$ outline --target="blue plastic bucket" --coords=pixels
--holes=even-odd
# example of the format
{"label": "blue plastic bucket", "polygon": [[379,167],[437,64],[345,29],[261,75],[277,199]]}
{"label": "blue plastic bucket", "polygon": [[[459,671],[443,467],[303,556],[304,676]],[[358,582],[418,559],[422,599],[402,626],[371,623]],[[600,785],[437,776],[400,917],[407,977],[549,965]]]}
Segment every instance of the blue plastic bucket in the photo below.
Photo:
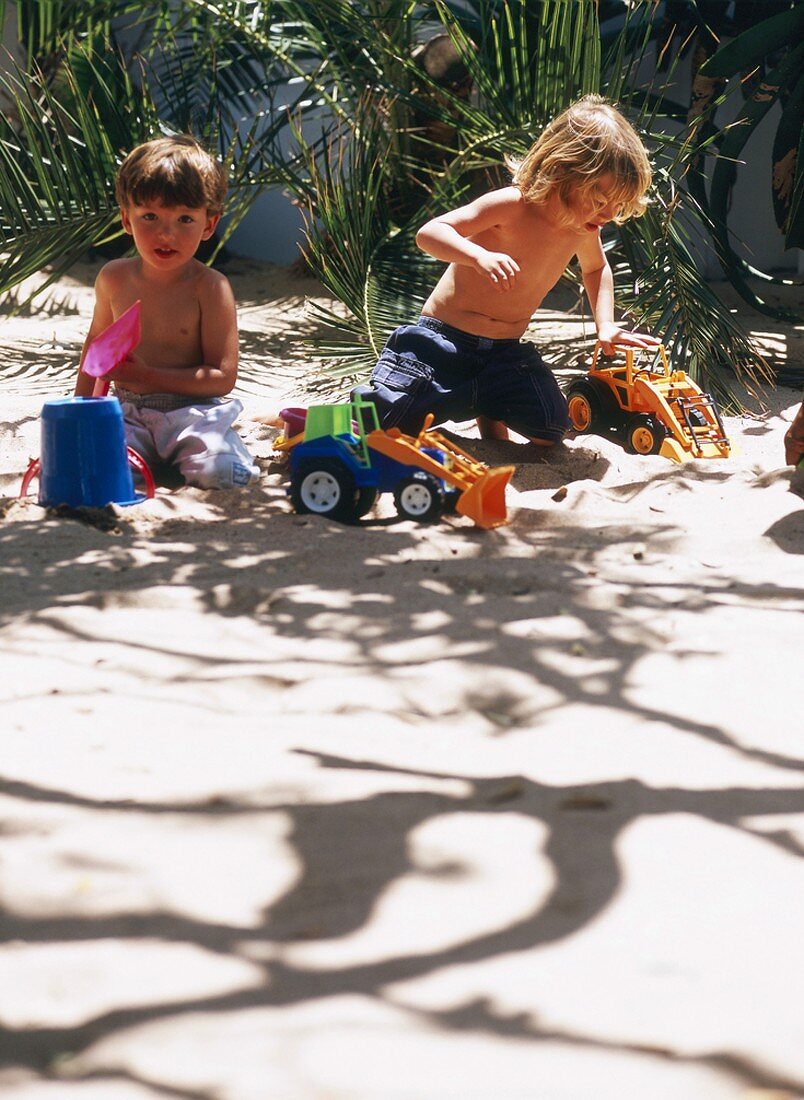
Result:
{"label": "blue plastic bucket", "polygon": [[103,507],[110,503],[134,504],[143,498],[136,497],[127,453],[122,410],[117,397],[75,397],[52,400],[45,403],[41,415],[41,467],[39,483],[39,504],[49,507],[61,505]]}

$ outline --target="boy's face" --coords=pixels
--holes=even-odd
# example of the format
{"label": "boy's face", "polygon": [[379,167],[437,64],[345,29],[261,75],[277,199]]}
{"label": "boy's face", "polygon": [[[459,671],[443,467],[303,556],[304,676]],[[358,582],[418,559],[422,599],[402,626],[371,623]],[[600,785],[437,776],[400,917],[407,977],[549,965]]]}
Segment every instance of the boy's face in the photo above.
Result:
{"label": "boy's face", "polygon": [[599,178],[593,187],[583,192],[577,192],[570,197],[569,208],[573,218],[573,226],[578,232],[593,233],[598,232],[601,227],[614,219],[623,204],[613,176],[608,173]]}
{"label": "boy's face", "polygon": [[121,209],[121,219],[125,231],[133,236],[135,246],[144,263],[157,270],[171,271],[180,268],[192,259],[200,243],[211,236],[220,219],[220,215],[209,215],[204,207],[167,206],[155,201],[140,205],[132,204]]}

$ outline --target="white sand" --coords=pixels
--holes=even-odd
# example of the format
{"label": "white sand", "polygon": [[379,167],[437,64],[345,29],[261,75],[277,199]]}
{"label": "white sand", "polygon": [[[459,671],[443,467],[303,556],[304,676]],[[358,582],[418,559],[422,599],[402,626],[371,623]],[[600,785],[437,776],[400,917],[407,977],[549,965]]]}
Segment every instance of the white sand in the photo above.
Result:
{"label": "white sand", "polygon": [[[357,528],[292,514],[261,416],[284,404],[308,404],[314,376],[302,300],[316,285],[272,268],[237,262],[231,275],[241,304],[243,432],[266,474],[258,489],[231,495],[182,489],[124,510],[106,531],[15,500],[29,455],[37,455],[41,400],[68,392],[91,308],[92,268],[79,269],[35,316],[5,318],[0,523],[2,702],[0,794],[0,1095],[18,1100],[499,1100],[779,1100],[804,1095],[801,847],[804,841],[801,663],[804,632],[804,510],[800,477],[783,464],[782,434],[801,397],[789,389],[770,392],[766,417],[726,419],[737,452],[730,460],[686,463],[628,456],[614,442],[580,437],[549,460],[516,443],[469,443],[489,463],[515,462],[508,526],[486,533],[457,516],[429,528],[397,520],[389,500]],[[774,356],[802,363],[802,330],[750,319]],[[547,338],[565,335],[580,323],[553,312]]]}

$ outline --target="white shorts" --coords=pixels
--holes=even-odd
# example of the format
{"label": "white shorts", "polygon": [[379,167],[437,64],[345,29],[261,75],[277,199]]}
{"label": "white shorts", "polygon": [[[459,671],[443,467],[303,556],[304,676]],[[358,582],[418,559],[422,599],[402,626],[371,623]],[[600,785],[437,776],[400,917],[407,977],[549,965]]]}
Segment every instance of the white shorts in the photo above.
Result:
{"label": "white shorts", "polygon": [[[215,398],[171,408],[156,408],[140,403],[139,395],[119,395],[124,419],[127,444],[140,454],[150,465],[167,464],[177,467],[188,485],[204,488],[234,489],[244,487],[259,480],[260,472],[238,434],[231,427],[242,411],[242,403],[236,399]],[[169,405],[178,399],[173,395],[145,395],[141,401]]]}

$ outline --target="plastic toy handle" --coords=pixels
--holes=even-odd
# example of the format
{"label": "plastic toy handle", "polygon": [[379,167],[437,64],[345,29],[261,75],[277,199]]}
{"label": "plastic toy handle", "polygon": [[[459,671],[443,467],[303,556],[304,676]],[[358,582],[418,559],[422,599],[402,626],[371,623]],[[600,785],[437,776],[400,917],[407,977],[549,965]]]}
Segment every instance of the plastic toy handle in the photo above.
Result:
{"label": "plastic toy handle", "polygon": [[[129,463],[143,478],[145,485],[145,494],[148,499],[153,498],[155,494],[155,482],[151,471],[145,459],[137,452],[133,448],[127,447],[126,450]],[[35,478],[41,477],[41,463],[39,459],[31,459],[21,484],[19,499],[25,498],[28,494],[31,482]]]}
{"label": "plastic toy handle", "polygon": [[22,499],[28,495],[30,484],[33,479],[40,476],[41,470],[41,464],[39,459],[31,459],[22,481],[19,495],[19,499]]}
{"label": "plastic toy handle", "polygon": [[145,484],[145,494],[148,499],[153,498],[155,493],[155,482],[151,471],[145,459],[131,447],[127,447],[127,456],[130,464],[135,470],[141,474]]}

